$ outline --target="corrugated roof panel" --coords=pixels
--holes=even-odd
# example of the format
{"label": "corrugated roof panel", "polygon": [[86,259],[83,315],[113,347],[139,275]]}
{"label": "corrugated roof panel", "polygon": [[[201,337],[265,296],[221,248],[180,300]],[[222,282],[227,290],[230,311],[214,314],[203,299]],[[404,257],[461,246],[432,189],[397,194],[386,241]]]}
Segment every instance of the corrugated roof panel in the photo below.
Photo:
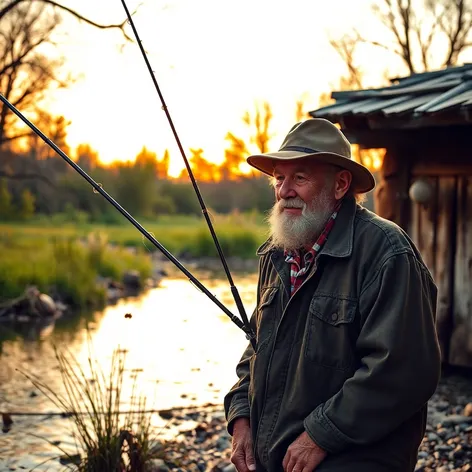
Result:
{"label": "corrugated roof panel", "polygon": [[419,107],[415,111],[418,113],[422,113],[427,112],[434,108],[436,109],[441,103],[446,101],[460,94],[469,89],[472,83],[467,82],[453,88],[445,93],[439,95],[436,99],[432,100],[424,105]]}
{"label": "corrugated roof panel", "polygon": [[447,109],[458,105],[472,98],[472,90],[468,90],[464,92],[452,97],[448,100],[444,101],[437,105],[427,109],[428,112],[435,112]]}
{"label": "corrugated roof panel", "polygon": [[347,114],[352,112],[356,108],[361,105],[372,101],[372,99],[366,99],[368,100],[351,101],[347,101],[339,105],[337,104],[327,107],[321,108],[316,111],[316,115],[319,117],[336,115]]}
{"label": "corrugated roof panel", "polygon": [[365,103],[364,105],[358,106],[353,110],[353,114],[366,114],[375,112],[379,111],[383,111],[383,109],[395,104],[401,103],[410,99],[411,98],[410,94],[405,96],[401,96],[388,99],[380,98],[370,101],[373,103]]}
{"label": "corrugated roof panel", "polygon": [[454,76],[456,73],[461,74],[472,70],[472,64],[467,63],[463,65],[439,70],[413,74],[409,76],[394,78],[404,85],[408,85],[416,83],[425,81],[435,77],[441,76],[446,77]]}
{"label": "corrugated roof panel", "polygon": [[389,90],[384,90],[378,93],[381,96],[387,96],[408,94],[415,93],[422,93],[430,91],[436,91],[447,90],[461,84],[463,82],[461,77],[448,79],[450,78],[440,77],[440,78],[433,80],[423,82],[413,85],[405,87],[406,86],[394,86],[396,87]]}
{"label": "corrugated roof panel", "polygon": [[323,116],[337,119],[342,116],[357,115],[367,116],[381,112],[387,117],[405,113],[414,112],[412,119],[416,116],[438,112],[456,107],[472,107],[472,64],[466,64],[462,66],[448,68],[436,71],[415,74],[402,78],[395,79],[396,83],[389,86],[372,89],[333,92],[332,97],[336,100],[336,104],[309,112],[313,116]]}
{"label": "corrugated roof panel", "polygon": [[433,93],[431,94],[427,94],[414,97],[404,102],[396,104],[384,109],[383,112],[386,115],[390,115],[404,113],[412,111],[416,108],[425,104],[438,97],[441,93]]}

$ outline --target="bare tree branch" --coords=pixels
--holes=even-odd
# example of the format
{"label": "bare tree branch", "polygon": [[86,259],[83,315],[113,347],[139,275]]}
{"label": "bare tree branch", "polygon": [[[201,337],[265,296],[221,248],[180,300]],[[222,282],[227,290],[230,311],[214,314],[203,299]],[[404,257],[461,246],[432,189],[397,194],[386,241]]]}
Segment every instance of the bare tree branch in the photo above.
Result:
{"label": "bare tree branch", "polygon": [[[93,21],[74,10],[53,0],[36,0],[36,3],[40,3],[52,6],[71,15],[80,20],[90,25],[100,29],[120,29],[126,38],[131,41],[132,39],[126,34],[125,30],[126,20],[121,23],[113,24],[100,24]],[[0,20],[11,11],[18,6],[27,2],[31,2],[33,0],[12,0],[0,10]]]}
{"label": "bare tree branch", "polygon": [[[422,71],[427,71],[435,67],[448,67],[458,64],[461,54],[472,45],[472,0],[383,0],[372,5],[372,12],[391,34],[393,45],[363,33],[362,36],[353,28],[353,35],[348,35],[354,43],[364,43],[380,48],[396,55],[400,58],[410,74]],[[340,55],[351,72],[352,58],[349,53],[349,49],[355,46],[346,44],[344,38],[330,41],[332,46]],[[445,39],[447,49],[442,59],[438,51]],[[422,11],[421,4],[425,7]]]}
{"label": "bare tree branch", "polygon": [[360,40],[360,35],[356,32],[356,38],[345,34],[341,39],[337,40],[330,39],[330,44],[340,56],[343,60],[348,70],[348,75],[345,81],[345,85],[349,88],[363,89],[362,80],[362,73],[359,67],[355,65],[354,54],[355,54],[355,50]]}

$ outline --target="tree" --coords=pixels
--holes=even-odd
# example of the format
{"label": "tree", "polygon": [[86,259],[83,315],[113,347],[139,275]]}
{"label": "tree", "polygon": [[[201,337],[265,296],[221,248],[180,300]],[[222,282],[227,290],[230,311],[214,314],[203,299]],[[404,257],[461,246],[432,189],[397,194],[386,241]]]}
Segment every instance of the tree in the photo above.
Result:
{"label": "tree", "polygon": [[167,179],[169,174],[170,160],[170,154],[168,150],[166,149],[165,151],[162,159],[158,161],[157,168],[157,175],[158,179]]}
{"label": "tree", "polygon": [[222,179],[227,180],[239,176],[241,172],[240,167],[249,153],[247,146],[243,139],[236,136],[232,133],[228,132],[225,138],[230,143],[230,147],[225,149],[225,158],[223,164],[221,165],[222,173]]}
{"label": "tree", "polygon": [[[70,154],[70,148],[67,142],[67,129],[71,122],[63,116],[53,116],[48,112],[38,109],[37,112],[36,126],[40,129],[63,151],[68,155]],[[31,134],[27,139],[28,143],[27,147],[30,154],[34,159],[39,160],[51,159],[52,158],[62,160],[52,148],[45,143],[40,137],[35,134]]]}
{"label": "tree", "polygon": [[268,102],[264,101],[261,105],[256,104],[256,109],[254,115],[252,115],[247,111],[243,118],[244,123],[251,129],[253,129],[253,133],[250,138],[250,141],[255,144],[260,153],[264,153],[268,152],[268,143],[272,137],[269,131],[270,125],[273,115],[271,107]]}
{"label": "tree", "polygon": [[[126,23],[102,25],[90,20],[74,10],[53,0],[0,0],[0,87],[4,96],[16,107],[26,113],[37,112],[36,105],[53,84],[62,87],[66,86],[69,80],[60,78],[63,59],[53,59],[42,52],[46,46],[53,45],[51,38],[53,32],[60,23],[62,14],[68,14],[95,27],[103,29],[119,28],[127,38],[124,28]],[[9,112],[8,108],[2,105],[0,115],[0,145],[32,134],[32,132],[18,125],[18,119]]]}
{"label": "tree", "polygon": [[4,221],[10,219],[13,215],[14,211],[12,203],[12,196],[9,190],[5,179],[0,180],[0,220]]}
{"label": "tree", "polygon": [[25,220],[30,218],[34,215],[35,211],[35,197],[29,189],[24,189],[21,195],[20,203],[19,208],[19,214],[20,218]]}
{"label": "tree", "polygon": [[142,216],[152,216],[154,204],[157,197],[157,161],[156,154],[143,147],[136,157],[135,162],[118,163],[114,165],[118,172],[115,183],[117,198],[118,201],[125,202],[128,211]]}
{"label": "tree", "polygon": [[[200,148],[198,149],[190,149],[191,154],[190,159],[190,165],[196,180],[205,181],[214,181],[218,180],[219,176],[218,166],[206,160],[203,155],[204,150]],[[185,168],[181,173],[181,177],[183,177],[187,174],[187,170]]]}
{"label": "tree", "polygon": [[333,45],[340,54],[345,53],[344,45],[349,45],[348,54],[343,59],[351,73],[350,67],[353,63],[353,54],[356,47],[363,43],[378,47],[396,55],[410,74],[451,66],[458,64],[462,53],[472,45],[471,35],[472,21],[472,0],[383,0],[380,5],[375,3],[371,9],[385,27],[391,38],[390,42],[382,42],[377,39],[366,37],[354,29],[352,33],[339,40],[335,40]]}
{"label": "tree", "polygon": [[[53,32],[59,25],[63,16],[68,15],[95,28],[104,29],[120,29],[125,40],[130,40],[125,31],[126,21],[115,24],[100,24],[82,15],[77,11],[55,0],[0,0],[0,91],[11,103],[31,119],[38,121],[43,113],[40,108],[41,100],[55,87],[65,87],[73,80],[63,72],[64,59],[58,56],[54,57],[51,53],[55,45],[52,39]],[[0,108],[0,147],[12,149],[12,145],[19,140],[33,136],[33,132],[28,128],[2,104]],[[12,174],[8,169],[12,167],[7,162],[7,167],[0,168],[0,175],[12,179],[35,178],[46,180],[43,175],[30,170]],[[62,116],[63,123],[56,123],[64,129],[65,120]]]}
{"label": "tree", "polygon": [[225,160],[222,166],[223,180],[233,176],[238,176],[241,172],[239,167],[245,160],[250,153],[250,144],[254,145],[258,152],[263,153],[268,152],[268,144],[272,136],[270,130],[270,126],[273,115],[271,107],[269,103],[265,101],[260,104],[256,103],[255,112],[252,114],[247,110],[242,119],[249,130],[249,143],[243,138],[237,136],[230,132],[227,133],[226,138],[230,143],[230,147],[225,150]]}
{"label": "tree", "polygon": [[89,172],[99,166],[99,157],[98,152],[93,149],[89,144],[79,144],[76,149],[75,154],[77,164],[83,169],[87,172]]}
{"label": "tree", "polygon": [[339,55],[347,67],[347,75],[341,77],[339,83],[339,90],[358,90],[363,88],[363,74],[361,68],[355,63],[355,54],[357,45],[357,41],[349,35],[344,35],[340,40],[330,40],[331,45]]}
{"label": "tree", "polygon": [[[339,39],[330,39],[330,44],[339,55],[346,66],[347,70],[347,74],[340,77],[337,84],[332,84],[331,88],[337,90],[358,90],[364,88],[363,79],[363,73],[360,67],[355,60],[355,53],[360,41],[359,37],[355,38],[348,34]],[[325,92],[320,95],[318,106],[320,107],[329,105],[333,103],[330,92]]]}

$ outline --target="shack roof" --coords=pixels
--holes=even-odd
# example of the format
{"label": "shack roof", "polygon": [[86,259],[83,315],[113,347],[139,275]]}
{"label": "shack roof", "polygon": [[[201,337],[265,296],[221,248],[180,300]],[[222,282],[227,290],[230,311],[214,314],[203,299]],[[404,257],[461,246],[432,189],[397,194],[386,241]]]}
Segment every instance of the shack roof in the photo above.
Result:
{"label": "shack roof", "polygon": [[392,79],[389,86],[380,88],[350,91],[336,91],[331,94],[336,103],[309,112],[310,116],[325,118],[331,121],[341,123],[342,127],[371,129],[378,128],[394,128],[399,129],[468,124],[472,123],[472,63],[435,71],[415,74],[405,77]]}

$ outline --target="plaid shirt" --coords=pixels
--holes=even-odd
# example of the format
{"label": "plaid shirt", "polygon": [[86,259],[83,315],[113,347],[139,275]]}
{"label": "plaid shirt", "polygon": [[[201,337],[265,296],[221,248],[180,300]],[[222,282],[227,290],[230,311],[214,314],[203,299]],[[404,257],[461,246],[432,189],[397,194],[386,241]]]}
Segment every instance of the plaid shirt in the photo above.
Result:
{"label": "plaid shirt", "polygon": [[290,264],[291,294],[292,295],[296,292],[303,282],[310,269],[312,263],[316,256],[320,251],[327,239],[330,232],[334,225],[335,220],[343,200],[340,200],[334,210],[327,222],[323,230],[312,247],[302,256],[299,251],[285,251],[284,253],[286,262]]}

